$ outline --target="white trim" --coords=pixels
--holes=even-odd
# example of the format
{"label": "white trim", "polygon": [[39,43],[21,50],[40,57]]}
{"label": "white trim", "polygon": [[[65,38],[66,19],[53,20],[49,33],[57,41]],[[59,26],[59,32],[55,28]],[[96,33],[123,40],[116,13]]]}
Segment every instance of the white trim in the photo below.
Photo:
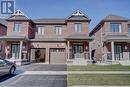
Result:
{"label": "white trim", "polygon": [[79,10],[76,11],[76,12],[71,15],[78,16],[84,16],[84,14]]}
{"label": "white trim", "polygon": [[114,41],[111,42],[111,47],[112,57],[112,61],[116,60],[113,58],[115,57],[114,54]]}

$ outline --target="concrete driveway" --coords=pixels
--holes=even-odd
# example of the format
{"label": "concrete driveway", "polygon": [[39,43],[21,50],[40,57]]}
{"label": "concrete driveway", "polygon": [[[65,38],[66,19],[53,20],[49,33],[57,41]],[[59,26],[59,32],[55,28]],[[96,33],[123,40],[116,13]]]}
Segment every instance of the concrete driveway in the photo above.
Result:
{"label": "concrete driveway", "polygon": [[[0,82],[0,87],[67,87],[67,75],[63,74],[59,74],[55,75],[56,74],[52,75],[54,74],[49,75],[49,74],[47,75],[38,73],[32,74],[31,74],[32,72],[36,72],[38,71],[43,72],[52,71],[50,72],[66,71],[67,69],[67,65],[52,65],[36,64],[29,64],[31,65],[27,65],[19,67],[18,68],[16,72],[17,75],[13,76],[9,78],[6,77],[8,76],[2,78]],[[25,74],[23,73],[28,72],[30,71],[31,73],[29,74]],[[7,79],[6,79],[2,81],[3,78],[7,78]]]}

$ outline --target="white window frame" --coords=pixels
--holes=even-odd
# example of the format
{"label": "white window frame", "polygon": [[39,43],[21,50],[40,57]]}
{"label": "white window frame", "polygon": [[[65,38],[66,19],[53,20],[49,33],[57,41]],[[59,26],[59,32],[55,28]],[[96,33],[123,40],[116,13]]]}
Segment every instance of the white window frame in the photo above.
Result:
{"label": "white window frame", "polygon": [[[14,23],[14,30],[12,31],[17,32],[21,32],[22,30],[22,23]],[[16,27],[16,25],[17,25],[17,26]]]}
{"label": "white window frame", "polygon": [[128,35],[130,35],[130,26],[128,26]]}
{"label": "white window frame", "polygon": [[[111,32],[117,32],[121,33],[122,31],[122,24],[120,23],[110,23],[110,26]],[[112,27],[114,26],[111,25],[116,25],[114,27],[115,29],[113,31]],[[117,29],[117,25],[119,25],[118,28],[120,30],[117,31],[116,27]]]}
{"label": "white window frame", "polygon": [[56,35],[62,35],[62,26],[55,26],[55,31]]}
{"label": "white window frame", "polygon": [[37,26],[37,34],[40,35],[44,35],[44,26]]}
{"label": "white window frame", "polygon": [[82,23],[75,23],[75,32],[82,32]]}

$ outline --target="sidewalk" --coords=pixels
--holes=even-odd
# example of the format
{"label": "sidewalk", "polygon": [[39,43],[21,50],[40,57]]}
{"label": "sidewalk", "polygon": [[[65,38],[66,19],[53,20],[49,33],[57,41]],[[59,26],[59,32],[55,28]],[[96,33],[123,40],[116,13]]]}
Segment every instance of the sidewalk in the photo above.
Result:
{"label": "sidewalk", "polygon": [[24,71],[26,72],[22,73],[22,75],[61,75],[74,74],[130,74],[130,71]]}
{"label": "sidewalk", "polygon": [[130,71],[69,71],[66,73],[71,74],[130,74]]}
{"label": "sidewalk", "polygon": [[130,86],[122,86],[124,85],[121,86],[117,86],[119,85],[115,86],[106,86],[108,85],[100,86],[93,86],[85,85],[82,85],[78,86],[69,86],[72,87],[130,87]]}

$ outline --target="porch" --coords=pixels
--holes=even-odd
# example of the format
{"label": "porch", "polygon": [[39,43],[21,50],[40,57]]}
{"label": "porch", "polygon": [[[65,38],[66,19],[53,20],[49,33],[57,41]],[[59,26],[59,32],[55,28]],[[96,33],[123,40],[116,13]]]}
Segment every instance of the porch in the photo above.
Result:
{"label": "porch", "polygon": [[86,65],[88,63],[92,63],[91,54],[91,42],[93,39],[93,38],[88,36],[85,34],[77,34],[79,35],[75,34],[77,35],[71,35],[67,37],[67,49],[66,47],[67,51],[67,64],[69,65],[73,64],[71,65]]}
{"label": "porch", "polygon": [[17,66],[18,65],[27,64],[29,63],[29,53],[28,48],[29,50],[29,44],[26,38],[22,36],[4,36],[0,38],[0,39],[4,44],[3,43],[4,49],[3,48],[4,52],[4,56],[3,57],[10,61],[15,62]]}
{"label": "porch", "polygon": [[105,42],[103,44],[103,54],[102,61],[108,61],[114,63],[127,64],[127,62],[130,66],[130,43],[129,42],[130,38],[127,36],[119,36],[121,37],[117,36],[119,37],[114,36],[116,37],[107,38]]}

